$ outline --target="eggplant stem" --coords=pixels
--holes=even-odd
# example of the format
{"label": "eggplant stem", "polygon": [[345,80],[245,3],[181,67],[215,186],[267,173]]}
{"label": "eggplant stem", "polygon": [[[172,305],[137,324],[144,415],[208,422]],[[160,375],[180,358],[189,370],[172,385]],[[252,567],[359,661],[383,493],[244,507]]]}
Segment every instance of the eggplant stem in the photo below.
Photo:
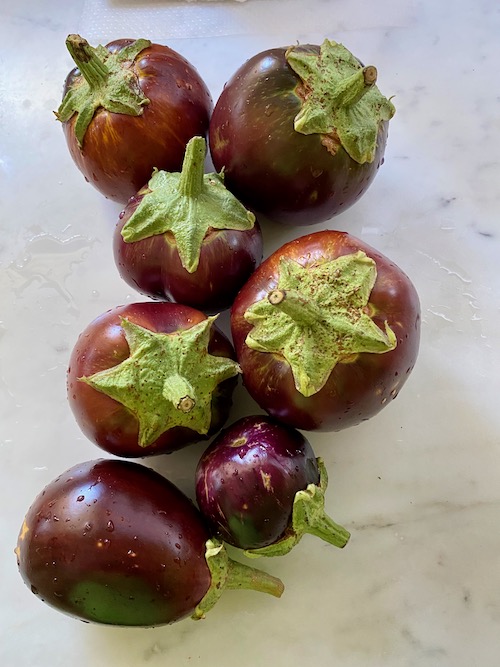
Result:
{"label": "eggplant stem", "polygon": [[285,313],[294,320],[297,324],[305,326],[312,326],[323,319],[321,309],[312,301],[296,290],[273,289],[267,296],[269,303]]}
{"label": "eggplant stem", "polygon": [[244,551],[248,557],[268,556],[267,557],[283,556],[293,549],[307,532],[339,548],[343,548],[348,542],[351,534],[343,527],[332,520],[325,512],[325,493],[328,483],[328,477],[326,468],[321,458],[317,459],[320,478],[318,484],[309,484],[305,490],[296,493],[293,506],[292,521],[286,535],[275,543],[262,548]]}
{"label": "eggplant stem", "polygon": [[172,402],[176,409],[187,414],[193,409],[196,404],[195,393],[193,386],[182,375],[175,373],[166,378],[163,385],[163,394],[166,399]]}
{"label": "eggplant stem", "polygon": [[110,72],[106,65],[97,55],[94,50],[84,38],[76,34],[70,34],[66,40],[66,45],[73,60],[84,78],[93,90],[108,79]]}
{"label": "eggplant stem", "polygon": [[269,594],[279,598],[284,590],[284,585],[280,579],[265,572],[230,559],[224,544],[213,538],[206,541],[206,548],[205,557],[211,576],[210,586],[205,595],[198,604],[192,616],[195,621],[205,617],[205,615],[217,602],[225,589],[247,589]]}
{"label": "eggplant stem", "polygon": [[179,187],[179,193],[184,196],[196,198],[201,194],[204,188],[204,165],[206,153],[206,143],[204,138],[196,136],[192,138],[187,144],[180,176]]}
{"label": "eggplant stem", "polygon": [[377,69],[373,66],[367,66],[357,71],[340,82],[331,99],[334,106],[339,107],[345,107],[354,105],[368,92],[375,83],[377,79]]}

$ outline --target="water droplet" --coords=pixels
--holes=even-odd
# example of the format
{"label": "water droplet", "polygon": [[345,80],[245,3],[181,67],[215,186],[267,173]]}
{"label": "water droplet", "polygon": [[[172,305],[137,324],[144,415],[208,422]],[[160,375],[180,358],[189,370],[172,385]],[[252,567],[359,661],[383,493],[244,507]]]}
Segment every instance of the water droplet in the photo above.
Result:
{"label": "water droplet", "polygon": [[107,522],[106,530],[109,532],[113,532],[114,528],[114,525],[112,521],[111,520]]}
{"label": "water droplet", "polygon": [[38,595],[38,593],[39,593],[37,588],[33,585],[31,585],[31,592],[36,595]]}
{"label": "water droplet", "polygon": [[175,547],[178,549],[181,549],[181,545],[179,543],[175,543]]}
{"label": "water droplet", "polygon": [[90,531],[92,528],[92,524],[90,522],[86,522],[85,527],[84,525],[84,530],[86,531]]}
{"label": "water droplet", "polygon": [[128,556],[132,558],[135,558],[137,556],[136,552],[132,551],[134,550],[129,550],[127,553]]}
{"label": "water droplet", "polygon": [[29,240],[23,253],[7,267],[7,271],[14,284],[14,291],[16,296],[20,297],[35,284],[39,287],[52,289],[65,301],[73,312],[79,312],[72,296],[65,283],[73,272],[76,264],[82,263],[96,240],[77,235],[66,239],[61,239],[46,233],[40,233]]}

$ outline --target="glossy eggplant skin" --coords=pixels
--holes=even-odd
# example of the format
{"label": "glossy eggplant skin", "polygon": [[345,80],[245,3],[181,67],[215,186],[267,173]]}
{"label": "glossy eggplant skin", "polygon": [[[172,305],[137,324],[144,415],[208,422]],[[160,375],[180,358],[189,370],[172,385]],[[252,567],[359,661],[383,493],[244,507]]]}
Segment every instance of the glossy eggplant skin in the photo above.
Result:
{"label": "glossy eggplant skin", "polygon": [[[335,230],[323,230],[299,237],[281,246],[262,263],[240,291],[231,310],[231,332],[245,387],[259,406],[276,419],[302,430],[337,431],[354,426],[374,416],[395,399],[412,372],[418,356],[420,340],[421,308],[418,294],[410,278],[385,255],[350,234]],[[383,330],[386,321],[397,336],[397,348],[384,354],[361,353],[348,361],[336,364],[324,386],[317,393],[306,397],[297,390],[289,364],[282,356],[252,349],[245,343],[252,326],[244,316],[248,308],[268,295],[278,284],[281,258],[288,258],[307,268],[362,250],[376,263],[377,278],[372,290],[369,302],[374,322]]]}
{"label": "glossy eggplant skin", "polygon": [[[294,119],[301,107],[301,81],[288,64],[285,57],[286,48],[276,48],[259,53],[242,65],[227,83],[215,106],[210,123],[209,138],[212,160],[217,170],[224,169],[226,187],[249,208],[259,215],[284,224],[302,226],[320,223],[345,210],[361,197],[372,182],[383,159],[387,138],[388,124],[384,122],[380,126],[374,161],[360,164],[351,158],[335,137],[316,134],[304,135],[294,130]],[[304,44],[303,48],[319,54],[319,46]]]}
{"label": "glossy eggplant skin", "polygon": [[243,549],[256,549],[273,544],[285,534],[291,522],[293,503],[296,493],[305,489],[310,484],[319,484],[319,474],[317,462],[310,443],[300,432],[265,416],[249,416],[241,419],[222,431],[213,441],[201,457],[196,470],[196,494],[198,505],[213,530],[217,532],[224,541]]}
{"label": "glossy eggplant skin", "polygon": [[262,260],[263,249],[262,234],[257,220],[251,229],[243,231],[226,229],[222,230],[209,230],[202,243],[198,268],[192,274],[183,267],[174,237],[171,233],[157,235],[131,243],[124,242],[121,231],[140,203],[145,193],[149,191],[146,185],[128,203],[115,228],[113,243],[115,262],[121,276],[126,283],[141,293],[154,299],[172,301],[192,307],[211,314],[225,310],[231,306],[237,293]]}
{"label": "glossy eggplant skin", "polygon": [[[90,183],[108,198],[123,204],[148,182],[154,168],[170,171],[180,171],[187,142],[195,135],[206,136],[213,104],[210,92],[196,69],[182,55],[166,46],[153,44],[139,53],[132,65],[137,78],[138,86],[150,101],[139,116],[110,112],[102,108],[97,111],[86,131],[82,148],[78,144],[74,130],[76,115],[62,125],[70,153],[76,165]],[[108,43],[107,48],[112,52],[120,50],[135,40],[121,39]],[[80,73],[75,68],[69,74],[65,82],[64,95]]]}
{"label": "glossy eggplant skin", "polygon": [[133,626],[151,626],[171,623],[191,614],[210,587],[211,577],[205,558],[205,544],[210,536],[199,511],[177,487],[153,470],[132,462],[102,459],[76,465],[49,484],[34,501],[27,514],[19,538],[17,552],[19,570],[26,584],[41,600],[58,610],[82,620],[105,624]]}
{"label": "glossy eggplant skin", "polygon": [[[80,335],[72,351],[67,376],[67,392],[69,403],[78,424],[85,435],[106,452],[126,458],[142,457],[172,452],[190,444],[204,439],[220,430],[226,421],[232,404],[232,395],[237,383],[237,378],[229,378],[218,385],[212,397],[212,420],[209,433],[204,436],[186,427],[178,426],[168,429],[146,448],[138,444],[139,421],[125,406],[78,379],[117,365],[129,357],[130,351],[121,322],[121,318],[157,333],[170,333],[191,327],[207,318],[201,311],[180,304],[143,302],[117,307],[101,315],[91,322]],[[217,327],[213,325],[208,353],[235,359],[234,349],[228,339]]]}

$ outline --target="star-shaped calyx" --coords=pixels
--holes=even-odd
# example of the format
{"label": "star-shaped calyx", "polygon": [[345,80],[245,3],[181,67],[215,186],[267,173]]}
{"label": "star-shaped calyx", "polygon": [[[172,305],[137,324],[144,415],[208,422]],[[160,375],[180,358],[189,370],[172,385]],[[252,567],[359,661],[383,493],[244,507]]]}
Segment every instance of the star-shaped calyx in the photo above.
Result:
{"label": "star-shaped calyx", "polygon": [[91,47],[85,39],[78,35],[69,35],[66,41],[67,48],[82,76],[71,85],[55,115],[62,122],[68,121],[74,114],[78,114],[74,129],[79,146],[82,147],[86,130],[96,111],[101,107],[111,112],[137,116],[143,114],[143,107],[150,102],[139,86],[137,78],[130,66],[139,53],[151,45],[150,40],[140,39],[113,53],[103,46]]}
{"label": "star-shaped calyx", "polygon": [[174,236],[181,261],[184,268],[191,273],[197,270],[203,240],[210,229],[248,230],[254,226],[255,216],[242,205],[224,186],[222,174],[204,173],[204,164],[206,153],[206,141],[201,137],[194,137],[188,142],[181,173],[172,173],[156,170],[148,184],[148,188],[137,208],[124,225],[121,233],[125,242],[135,242],[152,236],[170,232]]}
{"label": "star-shaped calyx", "polygon": [[300,78],[303,84],[301,95],[303,102],[301,109],[294,121],[295,130],[304,134],[318,133],[324,135],[334,134],[348,154],[359,163],[372,162],[375,155],[380,124],[391,119],[396,111],[393,104],[381,94],[375,83],[377,78],[377,69],[373,66],[363,67],[355,56],[342,45],[334,41],[326,39],[321,46],[319,54],[306,47],[296,46],[289,48],[286,53],[287,62]]}
{"label": "star-shaped calyx", "polygon": [[282,356],[290,365],[297,390],[305,396],[311,396],[323,387],[337,363],[351,359],[359,353],[383,353],[394,349],[397,343],[395,334],[386,322],[384,331],[379,328],[369,314],[369,300],[377,275],[375,261],[361,251],[333,259],[304,266],[289,258],[281,257],[278,284],[264,299],[253,304],[245,313],[245,319],[254,326],[246,337],[246,344],[253,349]]}
{"label": "star-shaped calyx", "polygon": [[121,323],[130,351],[130,356],[120,364],[80,380],[124,405],[139,421],[139,444],[144,447],[152,444],[162,433],[176,426],[187,427],[203,435],[209,431],[212,414],[212,396],[217,386],[223,381],[237,375],[240,371],[238,364],[228,357],[210,355],[208,351],[211,327],[216,317],[209,317],[194,326],[171,333],[157,333],[122,318]]}

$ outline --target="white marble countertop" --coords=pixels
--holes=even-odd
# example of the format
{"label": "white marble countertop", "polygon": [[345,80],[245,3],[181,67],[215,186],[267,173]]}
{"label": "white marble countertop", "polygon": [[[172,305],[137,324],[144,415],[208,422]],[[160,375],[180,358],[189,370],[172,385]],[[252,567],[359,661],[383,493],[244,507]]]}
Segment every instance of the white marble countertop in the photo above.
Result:
{"label": "white marble countertop", "polygon": [[[500,85],[500,6],[496,0],[381,0],[375,4],[356,0],[309,0],[301,17],[295,0],[196,3],[120,0],[20,0],[0,8],[0,416],[0,536],[0,664],[4,667],[112,667],[217,665],[221,667],[336,665],[351,667],[497,667],[500,653],[500,272]],[[307,535],[290,555],[258,564],[283,579],[287,590],[281,600],[244,592],[227,592],[203,622],[184,621],[169,627],[131,630],[84,624],[57,613],[32,596],[19,577],[13,552],[24,513],[45,484],[75,463],[104,455],[78,430],[65,399],[65,374],[70,351],[80,331],[97,315],[116,305],[140,299],[118,278],[109,245],[119,207],[106,201],[85,182],[70,160],[61,130],[53,116],[70,63],[63,41],[69,32],[81,32],[92,44],[119,37],[149,37],[181,51],[200,71],[215,98],[237,65],[264,48],[332,37],[378,67],[380,89],[396,103],[384,165],[368,193],[355,206],[325,225],[350,231],[388,255],[410,275],[420,294],[423,316],[421,351],[415,370],[397,400],[371,421],[342,433],[309,436],[315,451],[325,459],[330,475],[326,510],[353,533],[350,544],[342,552]],[[191,494],[194,467],[203,447],[196,446],[149,463]],[[266,255],[298,231],[265,229]],[[241,388],[234,418],[255,409]]]}

